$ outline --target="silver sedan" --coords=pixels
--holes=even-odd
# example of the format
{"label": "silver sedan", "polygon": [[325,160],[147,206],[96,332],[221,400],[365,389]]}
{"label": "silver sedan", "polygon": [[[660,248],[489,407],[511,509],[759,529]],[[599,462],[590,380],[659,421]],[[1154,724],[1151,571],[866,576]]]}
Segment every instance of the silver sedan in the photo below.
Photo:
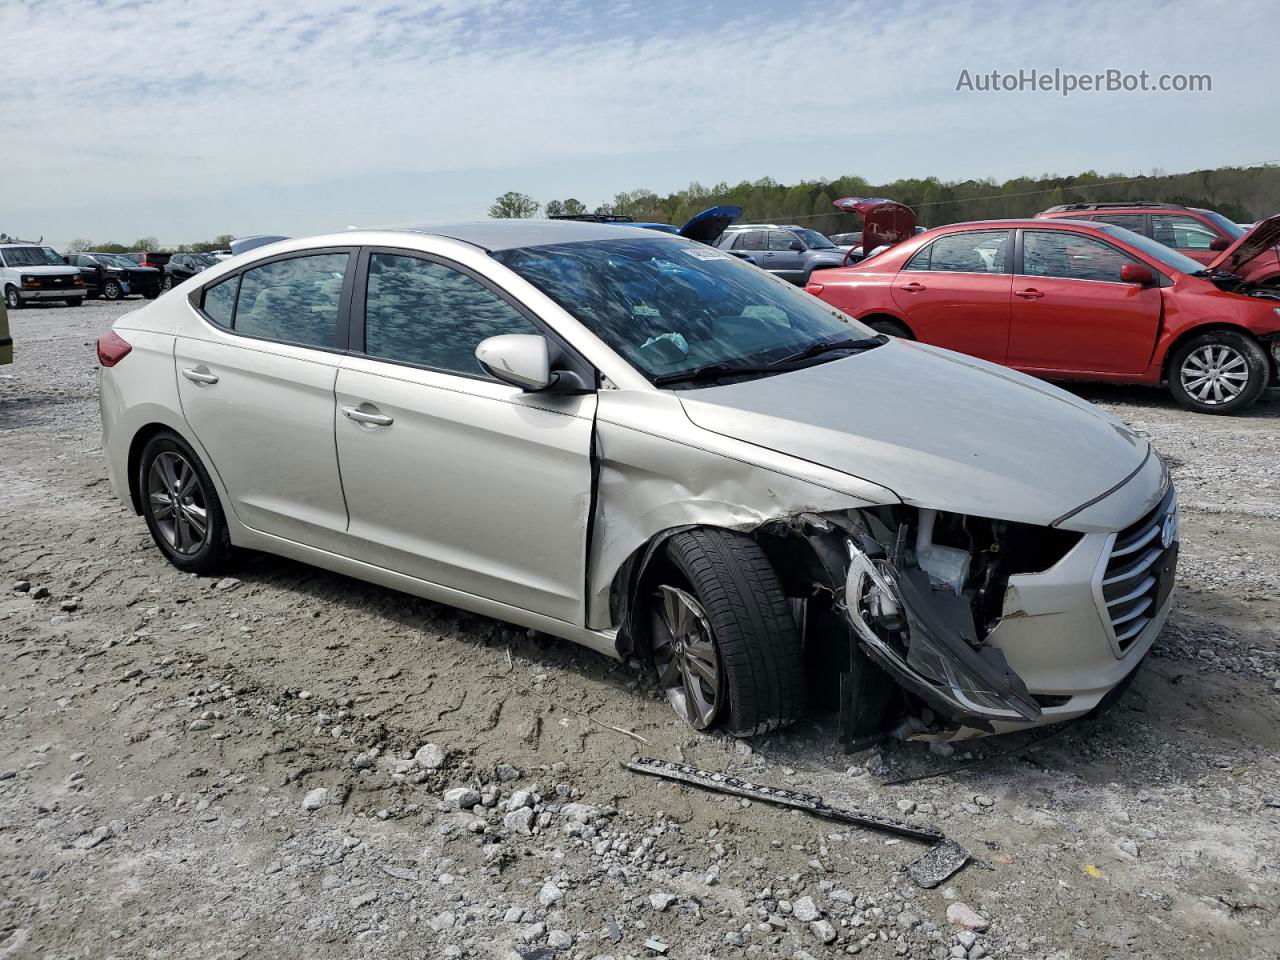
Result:
{"label": "silver sedan", "polygon": [[563,637],[610,656],[648,659],[676,711],[692,725],[750,735],[781,727],[811,710],[839,710],[844,737],[859,737],[911,712],[933,737],[963,737],[1067,719],[1090,711],[1132,674],[1168,615],[1178,547],[1177,504],[1163,462],[1144,439],[1091,405],[1043,382],[971,358],[874,333],[800,290],[711,246],[618,225],[546,221],[496,221],[409,229],[365,230],[271,243],[214,265],[146,307],[123,316],[99,342],[104,442],[113,488],[146,522],[160,551],[178,568],[206,575],[233,563],[236,547],[278,554]]}

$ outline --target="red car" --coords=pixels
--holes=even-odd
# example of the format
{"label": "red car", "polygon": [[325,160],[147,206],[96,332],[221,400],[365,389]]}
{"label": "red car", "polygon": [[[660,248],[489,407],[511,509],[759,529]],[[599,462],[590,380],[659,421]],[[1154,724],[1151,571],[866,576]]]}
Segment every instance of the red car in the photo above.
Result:
{"label": "red car", "polygon": [[[1056,206],[1037,214],[1037,218],[1069,218],[1109,223],[1129,229],[1184,254],[1197,262],[1207,265],[1245,233],[1245,228],[1214,211],[1171,203],[1136,201],[1124,203],[1076,203]],[[1243,278],[1252,283],[1280,285],[1280,251],[1273,247],[1253,259],[1241,272]]]}
{"label": "red car", "polygon": [[1233,413],[1253,403],[1276,377],[1280,354],[1280,288],[1245,282],[1239,274],[1280,240],[1280,214],[1261,222],[1205,266],[1146,237],[1112,224],[1062,219],[1035,219],[960,223],[937,228],[900,243],[852,267],[821,271],[805,289],[878,331],[944,347],[1050,379],[1090,380],[1167,385],[1177,401],[1190,409],[1211,413]]}

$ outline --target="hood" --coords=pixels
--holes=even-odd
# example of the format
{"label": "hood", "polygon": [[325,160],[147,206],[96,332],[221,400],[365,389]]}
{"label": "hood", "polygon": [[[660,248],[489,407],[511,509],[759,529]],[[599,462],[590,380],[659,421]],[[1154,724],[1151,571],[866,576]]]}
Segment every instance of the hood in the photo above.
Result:
{"label": "hood", "polygon": [[1096,407],[1046,383],[1008,369],[937,348],[892,339],[887,344],[859,354],[785,374],[678,394],[688,416],[698,427],[812,462],[892,489],[905,503],[947,511],[1047,526],[1119,485],[1143,463],[1150,451],[1147,441]]}
{"label": "hood", "polygon": [[857,213],[863,217],[862,248],[869,249],[896,244],[914,236],[916,231],[916,219],[914,211],[909,207],[896,201],[883,198],[863,198],[850,197],[834,200],[832,205],[846,212]]}
{"label": "hood", "polygon": [[694,216],[679,229],[679,235],[703,244],[714,245],[726,228],[740,217],[742,212],[741,208],[736,206],[716,206],[703,211]]}
{"label": "hood", "polygon": [[1280,243],[1280,213],[1260,221],[1232,244],[1208,265],[1209,270],[1223,270],[1234,273],[1238,271],[1247,263]]}

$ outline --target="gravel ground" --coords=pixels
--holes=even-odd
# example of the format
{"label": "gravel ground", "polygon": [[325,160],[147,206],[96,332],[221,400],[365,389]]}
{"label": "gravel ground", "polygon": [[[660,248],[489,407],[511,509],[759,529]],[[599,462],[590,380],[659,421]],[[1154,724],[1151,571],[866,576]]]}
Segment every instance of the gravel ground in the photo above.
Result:
{"label": "gravel ground", "polygon": [[[132,302],[20,310],[11,315],[18,362],[0,372],[0,957],[479,957],[544,959],[753,957],[1068,958],[1269,958],[1280,956],[1280,600],[1280,400],[1271,397],[1242,418],[1197,417],[1154,390],[1088,387],[1080,391],[1150,436],[1172,462],[1184,509],[1180,594],[1171,621],[1128,693],[1108,712],[1042,744],[988,741],[946,753],[900,742],[851,756],[837,753],[830,719],[749,743],[694,734],[677,721],[642,670],[502,624],[268,556],[248,556],[229,579],[199,579],[171,569],[107,487],[100,449],[93,342]],[[974,852],[976,862],[934,892],[913,887],[904,866],[921,851],[917,844],[634,776],[617,763],[636,751],[824,794],[831,801],[936,824]],[[968,771],[900,787],[881,783],[896,771],[936,768],[1005,750]]]}

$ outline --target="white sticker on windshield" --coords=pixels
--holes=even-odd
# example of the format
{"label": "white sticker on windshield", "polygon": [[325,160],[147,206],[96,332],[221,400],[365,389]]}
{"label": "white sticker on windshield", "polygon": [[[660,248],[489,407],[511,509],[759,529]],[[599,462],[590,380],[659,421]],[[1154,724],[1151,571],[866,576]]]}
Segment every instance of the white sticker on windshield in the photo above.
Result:
{"label": "white sticker on windshield", "polygon": [[723,259],[732,259],[729,255],[724,254],[719,251],[709,247],[701,247],[699,248],[684,248],[683,252],[696,258],[705,261]]}

